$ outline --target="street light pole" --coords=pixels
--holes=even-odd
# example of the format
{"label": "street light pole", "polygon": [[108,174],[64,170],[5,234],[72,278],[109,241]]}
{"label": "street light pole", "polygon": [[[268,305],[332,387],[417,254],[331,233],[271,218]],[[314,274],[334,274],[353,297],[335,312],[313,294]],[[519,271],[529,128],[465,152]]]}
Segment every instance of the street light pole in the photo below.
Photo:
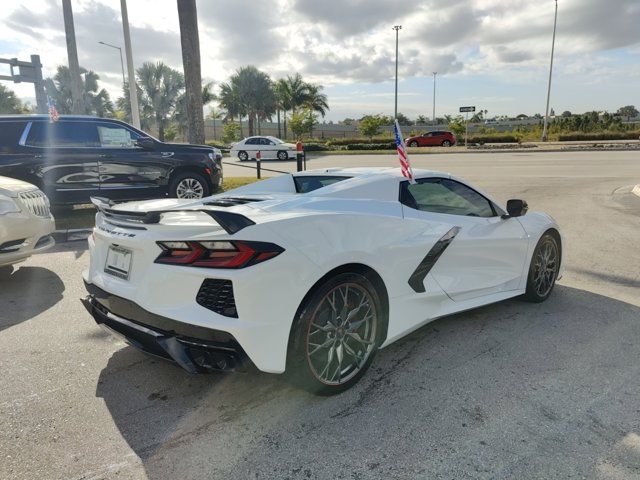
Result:
{"label": "street light pole", "polygon": [[121,65],[122,73],[122,77],[123,89],[126,82],[125,79],[124,66],[122,52],[122,48],[102,41],[100,41],[97,43],[113,48],[118,49],[120,56]]}
{"label": "street light pole", "polygon": [[396,33],[396,47],[395,70],[395,98],[394,117],[394,121],[397,117],[398,109],[398,43],[399,31],[402,27],[401,25],[397,25],[393,27]]}
{"label": "street light pole", "polygon": [[436,123],[436,106],[435,108],[436,102],[436,78],[437,72],[433,72],[433,104],[432,119],[434,126]]}
{"label": "street light pole", "polygon": [[127,67],[129,83],[129,87],[131,110],[131,118],[134,126],[139,129],[141,128],[140,117],[137,94],[137,89],[133,64],[132,52],[130,34],[128,19],[126,0],[121,0],[121,13],[122,17],[124,38],[126,58],[127,58]]}
{"label": "street light pole", "polygon": [[67,48],[70,82],[72,102],[72,107],[71,109],[73,114],[84,114],[85,112],[82,96],[82,92],[83,88],[78,58],[72,7],[71,0],[62,0],[64,23]]}
{"label": "street light pole", "polygon": [[554,53],[556,30],[557,18],[557,13],[558,9],[557,0],[555,0],[555,11],[553,33],[552,40],[552,44],[550,66],[548,82],[548,87],[546,104],[546,108],[543,126],[542,141],[545,142],[548,140],[548,134],[547,136],[549,113],[550,96],[551,86],[553,65]]}

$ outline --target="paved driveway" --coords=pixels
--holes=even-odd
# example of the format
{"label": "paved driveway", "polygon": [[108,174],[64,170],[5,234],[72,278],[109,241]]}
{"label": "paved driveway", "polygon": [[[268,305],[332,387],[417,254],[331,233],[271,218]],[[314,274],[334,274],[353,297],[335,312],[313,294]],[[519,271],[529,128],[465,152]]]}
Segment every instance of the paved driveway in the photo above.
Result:
{"label": "paved driveway", "polygon": [[[54,252],[33,257],[0,286],[0,479],[184,478],[233,479],[335,479],[587,478],[640,479],[640,198],[630,195],[628,186],[640,182],[640,163],[637,152],[599,154],[587,153],[415,156],[414,164],[452,171],[478,184],[502,200],[518,196],[527,199],[531,208],[549,211],[565,229],[567,271],[549,301],[538,306],[513,300],[439,320],[381,351],[370,371],[356,388],[334,398],[318,398],[292,388],[280,377],[257,372],[229,375],[190,376],[178,368],[142,354],[101,332],[77,300],[84,294],[80,275],[89,259],[83,242],[58,246]],[[395,164],[393,157],[327,157],[311,162],[322,167],[347,159],[354,164]]]}

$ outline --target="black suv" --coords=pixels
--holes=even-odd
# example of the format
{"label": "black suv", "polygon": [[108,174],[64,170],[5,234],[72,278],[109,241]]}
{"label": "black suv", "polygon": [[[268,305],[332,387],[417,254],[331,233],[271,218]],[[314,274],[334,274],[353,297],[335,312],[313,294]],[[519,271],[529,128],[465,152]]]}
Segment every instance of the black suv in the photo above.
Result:
{"label": "black suv", "polygon": [[161,142],[125,123],[117,120],[82,116],[62,116],[53,123],[47,115],[17,115],[13,116],[0,116],[0,175],[20,179],[36,185],[55,203],[86,203],[92,194],[116,200],[152,199],[167,195],[180,198],[200,198],[212,194],[222,183],[221,151],[211,147]]}

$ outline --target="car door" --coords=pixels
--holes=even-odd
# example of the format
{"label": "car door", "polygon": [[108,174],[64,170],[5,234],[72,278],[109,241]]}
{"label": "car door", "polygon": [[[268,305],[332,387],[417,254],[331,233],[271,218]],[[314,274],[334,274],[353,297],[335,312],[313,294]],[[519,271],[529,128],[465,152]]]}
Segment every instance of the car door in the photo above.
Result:
{"label": "car door", "polygon": [[263,158],[272,159],[277,159],[277,149],[278,147],[275,142],[268,138],[261,138],[261,145],[263,149]]}
{"label": "car door", "polygon": [[253,137],[247,139],[245,143],[244,149],[247,153],[250,159],[255,159],[257,151],[260,149],[260,142],[262,140],[258,137]]}
{"label": "car door", "polygon": [[428,248],[445,248],[428,272],[452,300],[460,301],[517,289],[524,271],[528,244],[527,234],[517,218],[504,219],[500,216],[502,212],[488,199],[467,185],[452,179],[431,177],[417,180],[415,184],[401,183],[401,199],[404,217],[444,223],[449,228],[440,245],[432,245]]}
{"label": "car door", "polygon": [[32,176],[38,179],[39,185],[51,200],[58,203],[75,203],[88,201],[90,196],[99,193],[98,157],[99,151],[97,129],[92,123],[80,120],[60,120],[56,122],[42,121],[34,121],[27,125],[20,142],[31,158]]}
{"label": "car door", "polygon": [[158,148],[145,149],[137,146],[136,142],[141,134],[119,123],[106,121],[96,123],[100,147],[98,158],[98,165],[101,195],[114,199],[152,198],[160,194],[162,189],[166,188],[168,176],[174,162],[172,158],[175,153],[167,149],[163,150],[161,142],[156,142]]}
{"label": "car door", "polygon": [[424,146],[431,146],[435,145],[434,140],[434,133],[432,132],[428,132],[422,135],[422,141],[421,145]]}

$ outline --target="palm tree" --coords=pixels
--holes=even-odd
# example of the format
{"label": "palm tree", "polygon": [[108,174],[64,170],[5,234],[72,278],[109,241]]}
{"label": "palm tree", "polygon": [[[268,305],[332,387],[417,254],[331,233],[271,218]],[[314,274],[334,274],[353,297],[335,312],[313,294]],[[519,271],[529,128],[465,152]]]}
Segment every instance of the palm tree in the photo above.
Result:
{"label": "palm tree", "polygon": [[242,116],[246,113],[241,102],[238,87],[234,82],[230,81],[231,82],[224,82],[220,84],[218,98],[219,104],[226,110],[227,114],[224,120],[233,122],[236,116],[238,117],[240,128],[240,135],[243,136],[242,129]]}
{"label": "palm tree", "polygon": [[[99,89],[99,77],[95,72],[80,68],[82,85],[81,98],[84,110],[89,114],[100,116],[107,116],[113,114],[113,104],[110,99],[108,92],[104,89]],[[68,67],[62,65],[57,67],[56,73],[53,78],[47,78],[44,82],[45,88],[47,95],[53,99],[59,113],[64,114],[72,113],[73,109],[73,102],[71,92],[71,75]]]}
{"label": "palm tree", "polygon": [[248,115],[248,120],[249,136],[254,135],[254,122],[270,118],[275,111],[276,107],[276,101],[271,80],[267,74],[260,71],[254,66],[240,67],[232,77],[230,81],[233,87],[237,89],[237,95],[241,109]]}
{"label": "palm tree", "polygon": [[22,102],[18,99],[13,91],[0,84],[0,114],[9,114],[22,113],[23,109]]}
{"label": "palm tree", "polygon": [[[153,124],[154,116],[152,108],[148,103],[148,99],[143,94],[143,92],[138,83],[136,83],[140,115],[140,122],[142,130],[148,131]],[[131,108],[129,84],[126,81],[123,85],[123,96],[118,98],[116,101],[116,106],[118,110],[124,113],[124,120],[129,123],[131,123]]]}
{"label": "palm tree", "polygon": [[324,119],[326,112],[329,108],[327,100],[327,94],[322,93],[323,87],[322,85],[307,84],[307,98],[304,102],[302,106],[314,112],[319,113]]}
{"label": "palm tree", "polygon": [[286,112],[291,108],[290,103],[290,98],[288,94],[288,85],[286,79],[278,79],[273,86],[276,99],[276,105],[278,129],[278,137],[281,138],[281,121],[280,114],[281,110],[283,110],[285,123],[284,128],[284,137],[287,138],[286,119]]}
{"label": "palm tree", "polygon": [[153,63],[151,62],[145,62],[137,71],[138,82],[141,88],[143,98],[142,102],[147,104],[152,108],[158,133],[159,140],[164,141],[166,124],[169,117],[173,115],[178,99],[184,88],[184,76],[178,71],[169,67],[162,62]]}
{"label": "palm tree", "polygon": [[202,87],[199,38],[196,2],[195,0],[177,0],[178,13],[179,19],[183,64],[186,91],[184,97],[188,141],[191,143],[204,144],[205,138],[202,97],[201,92]]}
{"label": "palm tree", "polygon": [[[186,92],[183,92],[176,101],[175,112],[172,118],[177,124],[178,130],[182,133],[188,130],[187,125],[188,121],[187,102],[187,97]],[[209,82],[202,86],[202,103],[203,107],[217,99],[213,91],[213,82]]]}

